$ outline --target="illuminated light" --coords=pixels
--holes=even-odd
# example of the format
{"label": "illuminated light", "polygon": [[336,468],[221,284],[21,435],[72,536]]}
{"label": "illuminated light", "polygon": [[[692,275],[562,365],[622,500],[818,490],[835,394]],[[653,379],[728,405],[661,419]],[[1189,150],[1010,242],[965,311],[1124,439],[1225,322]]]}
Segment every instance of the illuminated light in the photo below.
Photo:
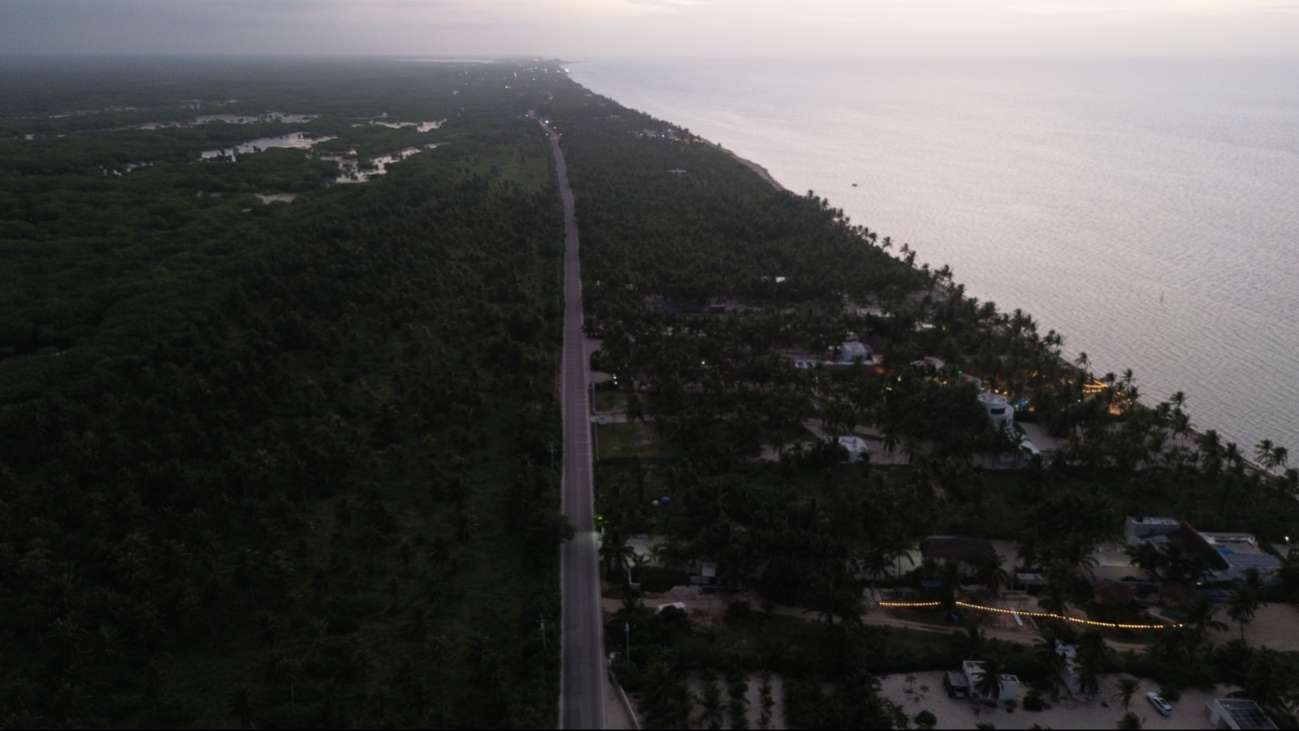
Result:
{"label": "illuminated light", "polygon": [[[1130,630],[1158,630],[1184,627],[1184,624],[1136,624],[1103,622],[1063,615],[1041,612],[1020,611],[994,607],[989,607],[958,601],[954,605],[965,609],[1005,614],[1017,614],[1030,617],[1056,619],[1091,626]],[[942,603],[936,602],[879,602],[878,606],[888,609],[899,608],[931,608],[938,607]]]}

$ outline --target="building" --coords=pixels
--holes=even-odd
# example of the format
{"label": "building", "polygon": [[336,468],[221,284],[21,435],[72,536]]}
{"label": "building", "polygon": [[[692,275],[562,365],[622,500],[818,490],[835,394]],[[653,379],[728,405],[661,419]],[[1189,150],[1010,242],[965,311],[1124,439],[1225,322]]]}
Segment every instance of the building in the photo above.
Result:
{"label": "building", "polygon": [[863,438],[855,436],[840,436],[834,438],[834,441],[847,450],[850,463],[860,462],[869,459],[867,444]]}
{"label": "building", "polygon": [[1210,722],[1215,729],[1278,729],[1276,725],[1263,711],[1256,702],[1246,699],[1239,699],[1221,698],[1213,701],[1210,705]]}
{"label": "building", "polygon": [[871,363],[872,350],[869,346],[856,340],[850,340],[842,344],[839,351],[838,360],[839,363],[849,364],[859,361],[867,363]]}
{"label": "building", "polygon": [[1001,430],[1009,428],[1014,418],[1014,407],[1010,405],[1006,397],[1000,394],[989,392],[978,393],[978,401],[983,406],[994,429]]}
{"label": "building", "polygon": [[1127,518],[1124,533],[1125,541],[1134,546],[1144,542],[1157,545],[1172,541],[1178,541],[1185,550],[1203,557],[1211,570],[1207,578],[1213,582],[1227,582],[1242,578],[1250,568],[1266,579],[1284,565],[1279,558],[1262,550],[1255,536],[1245,533],[1199,532],[1185,520],[1163,517],[1135,516]]}
{"label": "building", "polygon": [[1171,518],[1138,516],[1134,517],[1129,516],[1125,522],[1124,539],[1128,544],[1133,545],[1156,536],[1166,536],[1175,533],[1180,526],[1179,521]]}
{"label": "building", "polygon": [[1055,644],[1056,653],[1063,659],[1058,671],[1058,676],[1065,690],[1073,697],[1079,698],[1087,696],[1077,669],[1077,649],[1075,645],[1063,643],[1057,640]]}
{"label": "building", "polygon": [[1016,675],[1001,674],[1001,692],[996,698],[986,697],[978,691],[979,680],[984,676],[984,663],[980,661],[967,660],[962,662],[962,668],[960,672],[952,671],[945,673],[944,685],[949,697],[960,698],[968,698],[973,701],[981,701],[990,700],[999,702],[1017,700],[1019,692],[1019,681]]}

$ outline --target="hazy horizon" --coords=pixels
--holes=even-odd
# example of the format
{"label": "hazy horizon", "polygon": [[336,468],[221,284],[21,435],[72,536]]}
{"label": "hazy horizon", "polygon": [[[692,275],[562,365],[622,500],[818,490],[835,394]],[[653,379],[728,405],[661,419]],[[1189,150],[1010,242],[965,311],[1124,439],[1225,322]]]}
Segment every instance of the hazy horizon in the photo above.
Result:
{"label": "hazy horizon", "polygon": [[621,58],[1121,58],[1251,58],[1296,57],[1294,38],[1299,37],[1299,0],[215,0],[0,0],[0,54],[248,55],[495,58],[537,56],[567,60]]}

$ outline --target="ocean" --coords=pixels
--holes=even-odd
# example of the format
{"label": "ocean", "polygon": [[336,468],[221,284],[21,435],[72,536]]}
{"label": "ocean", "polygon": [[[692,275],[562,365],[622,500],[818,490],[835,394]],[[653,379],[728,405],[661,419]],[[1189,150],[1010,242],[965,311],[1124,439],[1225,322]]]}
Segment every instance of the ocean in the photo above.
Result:
{"label": "ocean", "polygon": [[1143,402],[1153,404],[1183,390],[1194,425],[1235,441],[1248,456],[1262,438],[1299,451],[1299,105],[1299,60],[956,61],[952,60],[649,61],[593,60],[566,64],[574,81],[630,107],[683,126],[767,168],[787,189],[816,192],[857,222],[918,251],[917,261],[951,268],[970,296],[1032,314],[1042,334],[1052,328],[1064,336],[1064,351],[1071,359],[1085,351],[1096,374],[1133,369]]}

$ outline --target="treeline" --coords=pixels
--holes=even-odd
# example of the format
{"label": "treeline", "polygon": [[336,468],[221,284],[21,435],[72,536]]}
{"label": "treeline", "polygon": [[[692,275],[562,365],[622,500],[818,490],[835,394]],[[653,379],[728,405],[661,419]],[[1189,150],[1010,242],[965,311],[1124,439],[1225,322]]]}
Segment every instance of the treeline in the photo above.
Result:
{"label": "treeline", "polygon": [[[546,142],[519,104],[513,120],[501,115],[494,102],[458,128],[456,143],[402,163],[387,177],[249,215],[232,206],[214,206],[195,221],[176,211],[155,214],[174,225],[171,233],[110,242],[41,228],[40,244],[0,240],[7,261],[0,290],[62,313],[75,333],[39,352],[12,341],[0,365],[0,636],[6,649],[0,676],[0,722],[20,726],[168,725],[290,727],[473,725],[543,727],[557,717],[558,635],[541,636],[539,620],[558,628],[557,546],[572,530],[559,512],[558,479],[548,460],[560,437],[554,396],[562,246],[559,200],[549,178]],[[461,86],[460,69],[389,67],[384,72],[387,93],[418,91],[418,80]],[[50,196],[85,185],[81,176],[41,177]],[[486,84],[514,70],[484,66],[472,80]],[[335,88],[341,105],[365,84]],[[133,248],[134,266],[119,267],[120,247]],[[248,158],[294,164],[288,152]],[[10,213],[32,214],[22,197]],[[130,190],[129,176],[108,181]]]}
{"label": "treeline", "polygon": [[[1246,530],[1277,544],[1299,517],[1299,471],[1287,468],[1285,449],[1264,441],[1252,450],[1264,469],[1251,467],[1247,448],[1223,443],[1216,433],[1195,431],[1182,393],[1150,406],[1131,374],[1092,374],[1086,356],[1067,358],[1062,334],[1041,331],[1031,315],[970,297],[948,268],[916,264],[916,252],[851,221],[818,196],[779,192],[729,155],[684,130],[568,84],[543,109],[563,138],[581,227],[588,330],[602,341],[595,366],[617,377],[609,387],[631,422],[643,422],[680,461],[673,465],[607,464],[600,469],[597,501],[605,518],[602,551],[610,577],[641,568],[626,539],[641,532],[661,537],[657,561],[680,569],[713,562],[722,588],[753,590],[772,604],[799,604],[831,626],[857,624],[868,578],[909,573],[908,582],[943,585],[935,595],[950,600],[959,580],[950,566],[905,564],[902,557],[928,534],[953,534],[1015,540],[1026,560],[1021,569],[1047,575],[1046,601],[1085,607],[1092,599],[1086,572],[1094,545],[1120,536],[1125,515],[1174,515],[1207,530]],[[1036,423],[1063,444],[1051,458],[1022,455],[1018,430],[995,431],[975,396],[979,391],[996,390],[1018,404],[1017,421]],[[848,454],[808,432],[807,425],[832,436],[858,432],[909,467],[841,466]],[[700,669],[680,653],[633,653],[628,678],[666,677]],[[858,337],[883,360],[833,368],[806,362],[835,359],[841,344]],[[800,682],[841,682],[843,677],[818,668],[792,671]],[[663,726],[679,720],[667,685],[652,694],[665,700]],[[1004,455],[1026,469],[993,471]],[[1011,567],[990,566],[980,573],[991,582]],[[623,641],[611,624],[610,647]],[[1281,592],[1299,591],[1288,578]],[[791,724],[817,725],[807,716]]]}

